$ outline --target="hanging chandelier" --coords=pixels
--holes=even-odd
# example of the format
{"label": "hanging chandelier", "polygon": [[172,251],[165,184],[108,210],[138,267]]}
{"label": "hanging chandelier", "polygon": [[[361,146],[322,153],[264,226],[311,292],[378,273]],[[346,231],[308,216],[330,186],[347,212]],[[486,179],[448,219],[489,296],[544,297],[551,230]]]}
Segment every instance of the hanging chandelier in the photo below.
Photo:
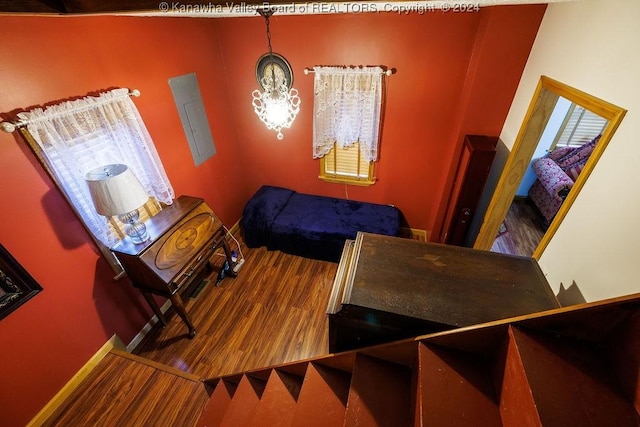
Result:
{"label": "hanging chandelier", "polygon": [[269,19],[274,11],[262,8],[257,10],[259,14],[265,18],[268,44],[268,52],[260,58],[256,67],[256,78],[263,91],[255,90],[251,93],[253,98],[252,104],[255,112],[268,129],[276,131],[278,140],[283,139],[282,129],[290,128],[300,109],[300,100],[297,90],[292,87],[293,75],[291,68],[285,58],[272,51]]}

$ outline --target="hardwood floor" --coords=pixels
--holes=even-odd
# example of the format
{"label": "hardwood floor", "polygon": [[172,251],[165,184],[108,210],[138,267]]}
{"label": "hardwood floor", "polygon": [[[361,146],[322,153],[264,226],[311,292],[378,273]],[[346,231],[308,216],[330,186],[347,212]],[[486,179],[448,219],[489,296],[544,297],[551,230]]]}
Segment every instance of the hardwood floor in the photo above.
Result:
{"label": "hardwood floor", "polygon": [[191,340],[186,337],[187,328],[177,315],[170,309],[166,316],[169,324],[163,329],[157,324],[133,352],[146,358],[207,378],[328,354],[328,327],[326,309],[338,264],[298,257],[275,251],[268,251],[264,248],[248,249],[242,244],[242,251],[246,260],[237,278],[224,278],[217,287],[212,286],[217,276],[217,268],[209,282],[194,300],[183,296],[185,306],[197,331],[196,336]]}
{"label": "hardwood floor", "polygon": [[167,372],[144,363],[132,363],[130,354],[117,351],[109,352],[89,375],[52,416],[42,423],[43,427],[100,426],[196,426],[203,408],[209,399],[209,394],[205,385],[196,378],[189,378],[187,374],[176,375],[172,372]]}
{"label": "hardwood floor", "polygon": [[546,233],[542,223],[534,209],[525,199],[517,198],[512,204],[503,223],[506,229],[496,237],[491,249],[492,252],[530,257],[538,245],[542,237]]}
{"label": "hardwood floor", "polygon": [[[245,262],[237,278],[224,278],[216,288],[214,284],[223,258],[218,256],[214,272],[196,298],[183,297],[185,305],[198,334],[192,339],[187,339],[187,328],[171,308],[166,314],[168,325],[164,328],[157,324],[132,353],[154,361],[206,378],[229,374],[328,354],[328,327],[326,308],[338,264],[303,258],[276,251],[268,251],[264,248],[248,249],[239,238]],[[507,231],[496,239],[492,250],[496,252],[530,256],[544,232],[530,206],[523,202],[515,202],[505,221]]]}

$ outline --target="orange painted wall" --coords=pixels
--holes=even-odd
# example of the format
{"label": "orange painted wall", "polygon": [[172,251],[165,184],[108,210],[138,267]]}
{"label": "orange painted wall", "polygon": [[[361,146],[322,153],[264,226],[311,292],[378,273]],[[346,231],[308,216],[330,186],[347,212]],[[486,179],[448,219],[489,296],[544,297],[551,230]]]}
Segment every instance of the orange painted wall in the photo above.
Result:
{"label": "orange painted wall", "polygon": [[[273,48],[291,61],[302,100],[302,111],[282,142],[264,128],[250,108],[251,91],[257,87],[253,71],[258,57],[267,50],[264,23],[261,18],[216,19],[101,17],[0,17],[0,48],[5,54],[0,64],[0,114],[113,87],[139,88],[143,96],[134,100],[156,144],[176,193],[202,196],[228,226],[239,220],[245,202],[261,184],[283,185],[301,191],[398,205],[413,228],[436,229],[443,196],[447,194],[452,160],[464,133],[499,133],[545,7],[527,6],[514,8],[491,8],[471,14],[275,16],[272,20]],[[128,343],[150,317],[150,310],[126,281],[113,282],[111,271],[44,172],[17,136],[0,132],[0,241],[42,285],[45,291],[0,322],[0,366],[5,366],[0,393],[3,426],[24,425],[114,333]],[[390,78],[377,184],[366,188],[323,183],[317,179],[318,165],[311,157],[313,76],[304,76],[302,69],[318,64],[381,64],[398,69]],[[168,78],[196,71],[219,154],[197,168],[193,164],[167,82]]]}

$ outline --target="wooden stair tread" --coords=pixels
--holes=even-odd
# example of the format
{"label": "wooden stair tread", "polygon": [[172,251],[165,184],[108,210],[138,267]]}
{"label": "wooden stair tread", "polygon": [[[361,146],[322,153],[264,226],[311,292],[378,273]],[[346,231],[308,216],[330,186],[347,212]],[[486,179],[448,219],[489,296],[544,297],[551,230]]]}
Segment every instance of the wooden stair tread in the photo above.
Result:
{"label": "wooden stair tread", "polygon": [[254,414],[251,426],[261,427],[290,426],[294,416],[299,392],[302,379],[291,374],[273,369],[269,377],[261,399]]}
{"label": "wooden stair tread", "polygon": [[407,426],[411,424],[411,378],[410,371],[407,367],[366,356],[357,353],[354,367],[345,416],[345,426],[388,426],[392,427]]}
{"label": "wooden stair tread", "polygon": [[345,412],[349,392],[350,376],[347,372],[312,363],[308,367],[300,393],[294,419],[292,425],[302,427],[323,427],[342,426],[344,422]]}
{"label": "wooden stair tread", "polygon": [[594,425],[637,426],[640,422],[638,414],[631,402],[627,399],[608,362],[604,359],[602,350],[589,343],[562,338],[558,339],[548,334],[511,328],[512,339],[515,341],[540,418],[543,425]]}
{"label": "wooden stair tread", "polygon": [[420,344],[418,351],[418,395],[416,399],[417,408],[416,415],[416,425],[453,426],[502,426],[499,408],[487,363],[480,357],[459,351]]}
{"label": "wooden stair tread", "polygon": [[[44,425],[52,426],[61,425],[123,425],[127,424],[168,425],[179,423],[195,424],[209,396],[203,383],[190,380],[110,352],[104,358],[67,400],[65,404]],[[171,405],[167,405],[166,396],[171,396]]]}
{"label": "wooden stair tread", "polygon": [[247,375],[243,375],[238,384],[237,388],[225,413],[220,425],[232,427],[249,425],[256,410],[263,392],[265,384],[262,380]]}

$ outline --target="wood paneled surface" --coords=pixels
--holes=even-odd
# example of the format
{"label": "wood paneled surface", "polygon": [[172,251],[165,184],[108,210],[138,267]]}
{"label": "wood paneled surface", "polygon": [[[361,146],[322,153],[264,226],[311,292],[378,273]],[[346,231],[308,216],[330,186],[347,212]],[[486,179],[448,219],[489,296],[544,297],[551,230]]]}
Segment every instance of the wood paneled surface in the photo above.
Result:
{"label": "wood paneled surface", "polygon": [[[184,325],[171,309],[167,314],[168,326],[162,329],[157,324],[133,352],[143,357],[196,374],[202,378],[214,377],[312,357],[328,353],[328,330],[326,312],[329,295],[337,268],[335,263],[306,259],[263,248],[249,249],[242,244],[242,248],[246,261],[236,278],[224,278],[217,288],[213,286],[217,273],[217,267],[210,281],[194,300],[184,296],[185,306],[198,332],[191,341],[185,337]],[[223,262],[221,255],[216,261]]]}
{"label": "wood paneled surface", "polygon": [[155,367],[140,363],[131,363],[131,359],[114,353],[109,353],[67,400],[64,406],[59,409],[56,414],[42,425],[49,426],[91,426],[186,425],[195,425],[209,397],[205,385],[201,382],[178,376]]}

